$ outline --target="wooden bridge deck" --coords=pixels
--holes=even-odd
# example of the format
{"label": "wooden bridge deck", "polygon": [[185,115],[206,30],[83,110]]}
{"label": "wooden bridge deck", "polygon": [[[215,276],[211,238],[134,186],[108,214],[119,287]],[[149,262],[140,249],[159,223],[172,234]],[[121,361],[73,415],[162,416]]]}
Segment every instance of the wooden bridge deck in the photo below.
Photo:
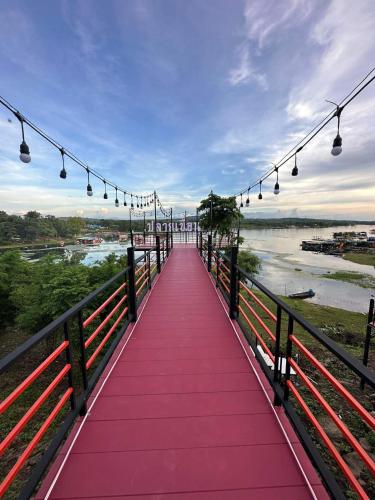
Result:
{"label": "wooden bridge deck", "polygon": [[[102,499],[107,498],[184,500],[189,499],[254,499],[285,498],[302,500],[306,498],[329,498],[284,418],[284,430],[260,382],[262,378],[252,366],[248,353],[239,340],[214,287],[195,249],[186,247],[174,249],[150,296],[146,305],[128,340],[124,340],[117,350],[92,399],[92,406],[84,422],[77,425],[37,494],[37,498],[81,498]],[[296,448],[299,464],[290,447]],[[306,471],[302,473],[299,462]]]}

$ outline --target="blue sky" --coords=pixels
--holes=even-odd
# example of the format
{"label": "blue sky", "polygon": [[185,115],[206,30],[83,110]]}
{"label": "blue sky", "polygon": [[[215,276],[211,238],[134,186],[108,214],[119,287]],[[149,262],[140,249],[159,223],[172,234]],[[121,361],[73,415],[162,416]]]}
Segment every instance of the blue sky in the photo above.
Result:
{"label": "blue sky", "polygon": [[[180,0],[34,1],[0,0],[0,93],[32,120],[94,168],[126,189],[143,194],[156,189],[165,205],[190,212],[211,189],[220,194],[229,195],[243,188],[276,161],[331,108],[324,99],[340,100],[375,63],[375,3],[371,0],[274,0]],[[272,194],[273,179],[265,185],[263,202],[253,200],[248,216],[311,216],[374,219],[374,132],[375,88],[374,84],[342,116],[343,154],[335,159],[329,153],[335,130],[334,124],[300,155],[298,178],[291,178],[289,166],[280,171],[281,194],[277,197]],[[126,209],[113,207],[113,197],[105,203],[102,197],[103,185],[93,182],[94,195],[90,200],[85,193],[86,178],[79,168],[67,161],[68,178],[64,181],[58,176],[61,165],[60,154],[27,129],[27,141],[31,149],[32,163],[25,165],[18,160],[20,138],[19,123],[8,123],[9,113],[0,109],[0,186],[1,208],[13,214],[35,209],[45,214],[123,217]]]}

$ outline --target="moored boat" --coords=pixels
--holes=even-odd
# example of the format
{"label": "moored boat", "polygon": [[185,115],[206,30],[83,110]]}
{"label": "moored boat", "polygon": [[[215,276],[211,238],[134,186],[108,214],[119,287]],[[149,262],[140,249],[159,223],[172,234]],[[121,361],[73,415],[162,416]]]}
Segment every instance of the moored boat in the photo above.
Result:
{"label": "moored boat", "polygon": [[315,296],[315,292],[311,289],[308,290],[303,292],[301,292],[288,295],[289,298],[303,299],[307,298],[311,298]]}

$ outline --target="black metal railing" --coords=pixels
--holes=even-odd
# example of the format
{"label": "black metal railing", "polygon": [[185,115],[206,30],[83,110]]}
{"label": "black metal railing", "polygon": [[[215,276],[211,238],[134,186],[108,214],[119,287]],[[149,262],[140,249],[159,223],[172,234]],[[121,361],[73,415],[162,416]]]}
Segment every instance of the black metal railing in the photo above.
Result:
{"label": "black metal railing", "polygon": [[[274,391],[274,404],[283,406],[312,461],[318,470],[334,499],[347,498],[348,490],[353,490],[361,498],[369,498],[373,493],[373,484],[371,480],[375,471],[375,464],[368,449],[361,444],[360,439],[375,430],[375,422],[370,401],[363,401],[363,392],[359,392],[358,383],[352,383],[356,376],[369,388],[375,389],[375,374],[343,347],[309,322],[237,264],[237,246],[225,251],[215,248],[209,235],[207,239],[201,236],[198,247],[203,261],[228,305],[230,317],[236,319]],[[342,455],[348,447],[358,456],[364,467],[363,477],[358,478]],[[342,438],[339,444],[332,440],[329,422],[333,422]]]}
{"label": "black metal railing", "polygon": [[[29,498],[77,416],[85,414],[88,398],[115,349],[123,336],[129,324],[137,320],[137,310],[144,296],[151,287],[156,275],[161,272],[170,252],[167,239],[162,240],[156,235],[154,247],[135,258],[135,248],[128,248],[127,267],[105,283],[6,356],[0,360],[1,394],[0,413],[3,417],[2,432],[5,436],[0,443],[0,454],[2,461],[0,476],[0,496]],[[30,456],[37,453],[41,459],[34,465],[30,467]],[[23,433],[27,424],[28,436]],[[31,432],[34,436],[28,441]],[[38,422],[34,417],[38,414]]]}

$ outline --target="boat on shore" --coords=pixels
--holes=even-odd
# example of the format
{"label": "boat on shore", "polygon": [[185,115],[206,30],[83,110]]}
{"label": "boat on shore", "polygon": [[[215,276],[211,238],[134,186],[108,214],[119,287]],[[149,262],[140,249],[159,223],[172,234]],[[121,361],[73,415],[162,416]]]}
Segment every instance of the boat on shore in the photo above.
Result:
{"label": "boat on shore", "polygon": [[302,292],[291,294],[288,295],[289,298],[300,299],[302,299],[311,298],[315,296],[315,292],[311,289],[308,290],[303,292]]}
{"label": "boat on shore", "polygon": [[85,236],[86,237],[81,237],[77,239],[77,243],[78,245],[93,246],[99,246],[102,242],[103,241],[102,239],[97,237],[93,237]]}

